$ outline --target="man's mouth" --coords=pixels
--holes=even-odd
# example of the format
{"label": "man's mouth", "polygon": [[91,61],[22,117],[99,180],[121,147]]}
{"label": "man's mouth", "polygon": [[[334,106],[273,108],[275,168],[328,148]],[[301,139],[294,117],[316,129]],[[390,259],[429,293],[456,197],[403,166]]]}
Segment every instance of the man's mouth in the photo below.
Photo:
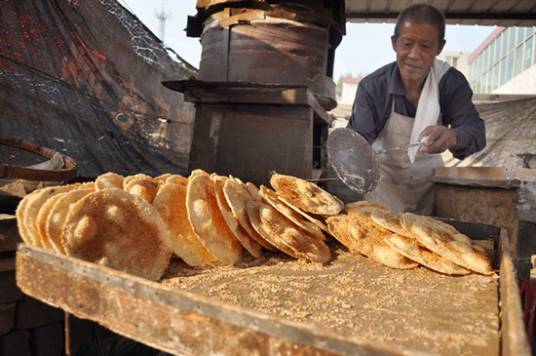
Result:
{"label": "man's mouth", "polygon": [[412,64],[409,63],[405,63],[406,66],[411,70],[420,70],[420,66],[419,66]]}

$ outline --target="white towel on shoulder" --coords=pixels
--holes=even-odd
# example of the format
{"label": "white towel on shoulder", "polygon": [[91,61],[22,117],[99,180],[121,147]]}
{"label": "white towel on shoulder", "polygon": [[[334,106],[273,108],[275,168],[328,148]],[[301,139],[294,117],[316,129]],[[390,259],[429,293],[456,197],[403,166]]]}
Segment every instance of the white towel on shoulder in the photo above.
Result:
{"label": "white towel on shoulder", "polygon": [[[410,138],[410,144],[417,143],[420,133],[428,126],[433,125],[437,125],[440,113],[439,92],[439,83],[443,75],[447,72],[450,67],[449,63],[436,59],[435,60],[430,70],[424,85],[419,99],[413,126]],[[409,147],[408,152],[410,162],[413,163],[419,147]]]}

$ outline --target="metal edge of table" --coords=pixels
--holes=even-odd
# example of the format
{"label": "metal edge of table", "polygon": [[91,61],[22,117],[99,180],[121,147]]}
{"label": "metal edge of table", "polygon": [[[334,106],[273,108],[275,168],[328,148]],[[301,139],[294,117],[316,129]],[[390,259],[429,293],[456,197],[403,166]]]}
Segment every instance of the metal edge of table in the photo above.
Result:
{"label": "metal edge of table", "polygon": [[228,354],[259,352],[263,354],[283,354],[289,352],[301,354],[314,353],[320,355],[335,353],[340,354],[382,355],[423,354],[414,350],[398,349],[394,346],[355,338],[344,338],[330,331],[311,325],[286,320],[222,303],[208,298],[183,291],[167,289],[156,283],[98,265],[69,257],[53,254],[42,249],[20,244],[18,248],[16,263],[17,283],[24,293],[81,318],[97,322],[113,331],[166,352],[186,354],[207,354],[213,352]]}
{"label": "metal edge of table", "polygon": [[499,284],[500,306],[501,336],[501,355],[507,355],[530,356],[531,352],[526,335],[518,284],[516,278],[516,272],[513,264],[511,247],[506,229],[501,229],[499,244],[500,256],[500,275]]}

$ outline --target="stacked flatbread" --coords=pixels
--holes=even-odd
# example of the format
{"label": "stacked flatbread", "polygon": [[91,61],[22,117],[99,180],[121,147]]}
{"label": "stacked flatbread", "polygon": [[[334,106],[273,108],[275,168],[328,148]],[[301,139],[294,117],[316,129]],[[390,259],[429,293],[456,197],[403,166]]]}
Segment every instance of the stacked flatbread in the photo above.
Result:
{"label": "stacked flatbread", "polygon": [[345,213],[327,218],[328,227],[332,235],[352,252],[359,253],[366,256],[372,260],[390,267],[402,269],[413,268],[421,265],[440,273],[451,275],[464,275],[474,272],[486,275],[494,274],[489,253],[476,243],[472,242],[470,238],[458,231],[452,226],[431,217],[415,215],[410,213],[398,214],[379,203],[364,201],[361,201],[345,205]]}
{"label": "stacked flatbread", "polygon": [[[155,178],[142,174],[124,177],[115,173],[105,173],[91,183],[53,187],[37,190],[23,199],[17,210],[20,234],[26,243],[158,281],[166,269],[173,253],[190,266],[234,265],[246,254],[260,258],[263,250],[280,251],[295,258],[311,262],[325,263],[331,259],[331,252],[325,241],[327,228],[321,220],[321,215],[338,214],[344,206],[338,199],[313,184],[290,176],[274,175],[271,182],[278,192],[263,187],[259,190],[256,186],[233,177],[226,177],[195,170],[188,178],[172,174],[165,174]],[[289,189],[295,190],[292,184],[297,185],[304,194],[289,196]]]}

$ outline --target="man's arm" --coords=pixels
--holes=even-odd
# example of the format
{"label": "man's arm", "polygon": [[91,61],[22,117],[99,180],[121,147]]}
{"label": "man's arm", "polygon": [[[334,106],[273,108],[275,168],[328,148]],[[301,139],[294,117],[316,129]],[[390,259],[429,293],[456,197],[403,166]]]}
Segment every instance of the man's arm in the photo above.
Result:
{"label": "man's arm", "polygon": [[352,109],[352,113],[347,126],[360,134],[371,144],[377,137],[376,126],[378,125],[374,124],[378,121],[377,112],[374,103],[370,95],[367,91],[364,86],[360,84],[358,88]]}
{"label": "man's arm", "polygon": [[470,155],[483,149],[486,145],[485,126],[484,122],[481,118],[472,101],[473,93],[467,81],[463,75],[456,71],[456,84],[452,88],[445,104],[444,122],[450,122],[450,127],[456,135],[456,145],[450,149],[454,157],[459,159],[463,159]]}

